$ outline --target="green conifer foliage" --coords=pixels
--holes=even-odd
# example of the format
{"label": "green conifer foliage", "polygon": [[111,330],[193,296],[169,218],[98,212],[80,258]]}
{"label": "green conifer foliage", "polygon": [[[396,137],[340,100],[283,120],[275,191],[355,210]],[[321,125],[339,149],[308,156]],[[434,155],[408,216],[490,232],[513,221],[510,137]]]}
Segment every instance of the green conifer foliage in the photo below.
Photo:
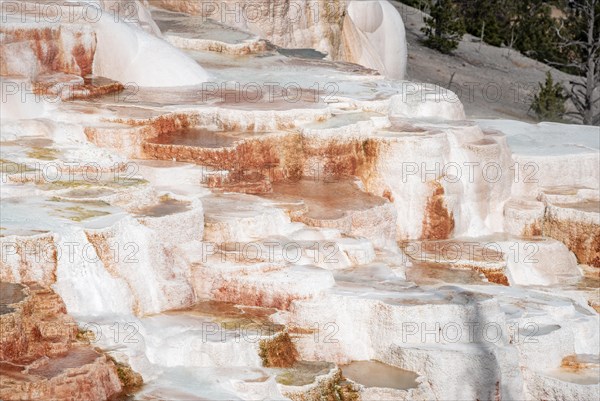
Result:
{"label": "green conifer foliage", "polygon": [[445,53],[450,53],[456,49],[465,32],[465,28],[464,23],[457,6],[452,0],[428,0],[430,17],[425,17],[424,21],[427,25],[421,30],[426,34],[425,44],[430,47]]}
{"label": "green conifer foliage", "polygon": [[556,122],[561,121],[563,116],[565,113],[565,104],[566,96],[563,87],[560,83],[554,83],[553,78],[550,72],[547,72],[546,79],[544,84],[539,84],[540,88],[538,93],[534,97],[531,108],[535,113],[538,118],[542,121],[552,121]]}

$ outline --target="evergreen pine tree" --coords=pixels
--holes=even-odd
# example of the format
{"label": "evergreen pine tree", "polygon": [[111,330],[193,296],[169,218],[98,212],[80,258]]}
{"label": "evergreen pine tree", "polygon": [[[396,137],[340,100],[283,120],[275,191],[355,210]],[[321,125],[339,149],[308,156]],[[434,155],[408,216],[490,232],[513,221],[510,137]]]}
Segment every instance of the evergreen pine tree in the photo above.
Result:
{"label": "evergreen pine tree", "polygon": [[521,2],[518,7],[516,34],[515,47],[524,54],[543,62],[558,60],[560,59],[560,50],[557,45],[557,38],[555,33],[557,25],[557,21],[551,16],[551,9],[549,5],[542,0],[530,0],[525,2]]}
{"label": "evergreen pine tree", "polygon": [[510,36],[510,29],[513,5],[514,0],[455,0],[459,7],[464,18],[466,31],[475,36],[483,39],[483,41],[494,46],[500,46],[509,42]]}
{"label": "evergreen pine tree", "polygon": [[426,34],[425,44],[429,47],[436,49],[444,53],[450,53],[456,49],[465,32],[464,22],[457,7],[453,0],[428,0],[430,18],[425,16],[424,21],[427,25],[421,30]]}
{"label": "evergreen pine tree", "polygon": [[554,83],[551,73],[548,71],[546,75],[546,80],[544,84],[539,84],[540,88],[539,92],[534,97],[531,108],[541,121],[560,121],[565,113],[565,104],[566,96],[563,87],[560,83]]}

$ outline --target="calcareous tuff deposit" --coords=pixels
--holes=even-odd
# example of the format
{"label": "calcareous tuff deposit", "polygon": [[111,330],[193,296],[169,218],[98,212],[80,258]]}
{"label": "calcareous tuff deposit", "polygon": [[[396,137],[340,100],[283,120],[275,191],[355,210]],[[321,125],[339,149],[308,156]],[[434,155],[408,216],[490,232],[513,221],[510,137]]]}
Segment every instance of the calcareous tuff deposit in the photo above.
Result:
{"label": "calcareous tuff deposit", "polygon": [[442,87],[405,81],[407,53],[403,22],[392,2],[347,0],[200,1],[185,0],[45,2],[1,1],[3,23],[0,27],[1,130],[0,317],[1,400],[101,400],[132,395],[133,399],[290,400],[597,400],[600,392],[600,252],[599,137],[597,127],[468,119],[458,98]]}

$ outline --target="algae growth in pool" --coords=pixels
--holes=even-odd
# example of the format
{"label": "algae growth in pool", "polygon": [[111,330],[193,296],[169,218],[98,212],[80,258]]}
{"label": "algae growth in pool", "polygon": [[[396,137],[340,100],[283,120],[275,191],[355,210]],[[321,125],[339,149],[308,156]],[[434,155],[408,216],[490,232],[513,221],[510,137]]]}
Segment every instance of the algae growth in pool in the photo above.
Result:
{"label": "algae growth in pool", "polygon": [[392,366],[376,361],[354,361],[347,365],[341,366],[343,375],[349,379],[366,387],[389,388],[404,390],[416,388],[418,384],[416,380],[418,376],[415,372],[413,372]]}

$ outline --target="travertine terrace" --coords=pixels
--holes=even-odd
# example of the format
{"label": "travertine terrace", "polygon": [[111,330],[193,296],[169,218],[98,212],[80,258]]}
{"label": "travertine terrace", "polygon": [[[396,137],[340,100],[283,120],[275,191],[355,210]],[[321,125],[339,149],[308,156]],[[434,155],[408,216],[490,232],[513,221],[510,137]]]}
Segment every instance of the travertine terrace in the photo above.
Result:
{"label": "travertine terrace", "polygon": [[178,0],[49,2],[0,1],[2,8],[0,77],[2,86],[1,143],[0,396],[3,400],[98,400],[119,398],[141,400],[596,400],[600,394],[600,170],[600,135],[597,127],[468,119],[455,95],[441,87],[403,81],[407,58],[402,20],[388,1],[271,0],[267,2]]}

